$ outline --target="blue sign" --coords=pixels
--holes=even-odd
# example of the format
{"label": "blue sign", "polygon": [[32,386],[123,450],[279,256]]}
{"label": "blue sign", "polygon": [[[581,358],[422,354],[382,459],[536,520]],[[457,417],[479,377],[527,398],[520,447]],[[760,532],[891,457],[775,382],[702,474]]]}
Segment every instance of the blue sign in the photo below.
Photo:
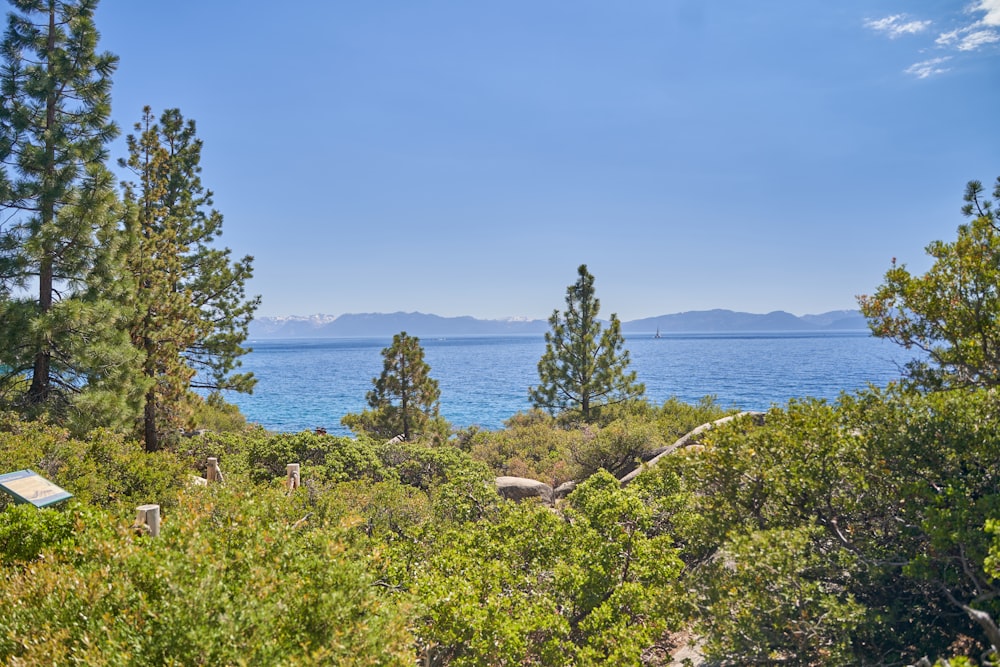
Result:
{"label": "blue sign", "polygon": [[0,489],[12,496],[17,503],[29,503],[37,507],[42,507],[62,501],[72,497],[70,493],[34,472],[30,470],[23,470],[0,475]]}

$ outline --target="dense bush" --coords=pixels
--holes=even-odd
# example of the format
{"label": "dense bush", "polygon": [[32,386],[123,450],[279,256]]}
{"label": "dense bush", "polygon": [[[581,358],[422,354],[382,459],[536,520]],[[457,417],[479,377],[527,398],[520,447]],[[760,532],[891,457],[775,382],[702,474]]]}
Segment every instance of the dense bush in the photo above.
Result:
{"label": "dense bush", "polygon": [[412,664],[411,639],[406,629],[406,598],[375,585],[367,567],[368,555],[358,544],[352,528],[318,522],[296,524],[283,496],[258,488],[251,493],[215,487],[183,493],[178,507],[167,515],[159,538],[139,536],[104,511],[81,508],[73,511],[74,535],[72,548],[54,546],[28,566],[7,573],[0,594],[0,660],[8,665],[133,665],[340,664],[371,665]]}
{"label": "dense bush", "polygon": [[[763,422],[745,417],[708,431],[694,444],[665,458],[623,488],[609,472],[594,472],[556,510],[530,502],[514,504],[499,497],[491,479],[520,465],[546,479],[589,448],[593,468],[620,470],[659,445],[725,413],[709,399],[700,405],[631,406],[583,431],[534,412],[516,416],[501,433],[469,432],[457,446],[387,443],[303,433],[212,433],[180,440],[172,450],[148,455],[136,444],[102,430],[78,439],[53,426],[2,419],[0,451],[11,469],[34,468],[76,495],[73,501],[42,510],[8,504],[0,514],[0,562],[7,568],[0,593],[0,661],[21,664],[412,664],[416,658],[437,665],[536,664],[637,664],[665,654],[676,634],[695,631],[711,660],[808,664],[908,664],[923,656],[979,659],[989,645],[989,627],[973,618],[997,619],[1000,596],[1000,395],[988,390],[919,395],[892,387],[843,397],[836,403],[806,400],[771,409]],[[153,540],[130,529],[135,505],[153,501],[163,505],[163,533]],[[227,477],[223,486],[185,488],[208,455],[219,457]],[[292,493],[284,488],[285,464],[301,462],[303,486]]]}
{"label": "dense bush", "polygon": [[[708,650],[720,659],[734,652],[751,658],[812,655],[812,662],[870,663],[915,661],[924,654],[947,655],[963,644],[981,653],[985,635],[962,606],[969,605],[996,617],[997,586],[985,566],[989,545],[985,524],[1000,511],[1000,413],[998,399],[992,392],[953,392],[921,396],[893,389],[843,397],[838,406],[819,401],[793,401],[785,409],[771,409],[762,428],[745,418],[706,434],[701,445],[663,461],[655,473],[680,482],[661,525],[676,538],[701,607],[694,620],[709,639]],[[803,648],[803,637],[809,637],[810,653]]]}
{"label": "dense bush", "polygon": [[[102,506],[124,505],[129,507],[149,502],[170,506],[185,483],[187,473],[183,460],[168,451],[147,454],[139,443],[126,439],[120,434],[104,430],[93,431],[87,438],[74,438],[64,429],[39,422],[23,422],[11,414],[0,414],[0,461],[4,461],[4,473],[28,468],[71,492],[78,500]],[[0,494],[0,507],[9,502],[5,494]]]}
{"label": "dense bush", "polygon": [[41,511],[29,504],[7,506],[0,514],[0,564],[5,565],[21,562],[29,562],[37,558],[43,549],[62,544],[73,537],[73,516],[72,512]]}
{"label": "dense bush", "polygon": [[303,476],[308,475],[324,481],[343,481],[365,477],[375,479],[382,479],[388,473],[375,453],[372,443],[365,438],[351,438],[302,432],[295,434],[268,434],[244,440],[245,446],[238,452],[242,457],[253,481],[258,482],[286,476],[286,466],[290,463],[301,463]]}
{"label": "dense bush", "polygon": [[483,462],[498,476],[505,475],[536,479],[554,486],[573,479],[574,473],[571,469],[570,454],[575,444],[586,436],[583,430],[558,428],[555,420],[546,413],[536,410],[518,415],[508,420],[505,429],[493,432],[479,431],[471,439],[469,450],[473,458]]}
{"label": "dense bush", "polygon": [[239,433],[207,433],[183,440],[177,447],[179,453],[203,472],[207,457],[216,457],[225,474],[245,475],[252,483],[266,483],[278,478],[285,480],[289,463],[300,463],[302,476],[325,482],[332,482],[363,478],[382,479],[391,474],[378,458],[374,443],[365,437],[352,438],[321,434],[305,431],[298,433],[275,433],[256,428]]}
{"label": "dense bush", "polygon": [[677,629],[681,620],[679,590],[674,587],[681,566],[667,536],[651,537],[652,513],[636,494],[624,489],[608,473],[600,473],[581,485],[572,496],[564,518],[540,506],[505,504],[473,526],[454,524],[431,537],[406,576],[418,600],[415,630],[424,654],[441,664],[464,665],[521,664],[567,665],[638,664],[643,650],[668,629]]}
{"label": "dense bush", "polygon": [[243,414],[239,411],[238,407],[225,401],[220,392],[214,391],[203,397],[188,393],[191,415],[189,421],[189,430],[206,430],[216,432],[242,432],[251,428]]}
{"label": "dense bush", "polygon": [[637,416],[630,415],[613,421],[571,444],[570,454],[574,479],[584,479],[602,469],[606,470],[616,477],[620,478],[641,464],[642,460],[650,458],[656,451],[664,446],[666,442],[657,424],[643,419]]}
{"label": "dense bush", "polygon": [[658,407],[641,400],[603,407],[594,423],[584,424],[565,418],[555,418],[540,410],[534,410],[516,415],[508,420],[504,430],[494,432],[478,431],[463,439],[462,444],[474,458],[483,462],[497,475],[509,475],[536,479],[555,486],[570,480],[581,480],[603,468],[620,477],[633,469],[660,449],[686,434],[699,425],[716,420],[727,413],[709,396],[692,406],[673,398]]}

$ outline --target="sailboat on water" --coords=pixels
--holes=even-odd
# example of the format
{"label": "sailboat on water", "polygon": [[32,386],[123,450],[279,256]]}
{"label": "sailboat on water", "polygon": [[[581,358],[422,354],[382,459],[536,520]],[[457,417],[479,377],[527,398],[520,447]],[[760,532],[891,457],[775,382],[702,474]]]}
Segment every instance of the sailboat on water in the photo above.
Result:
{"label": "sailboat on water", "polygon": [[655,334],[654,337],[656,339],[660,339],[661,337],[660,329],[658,326]]}

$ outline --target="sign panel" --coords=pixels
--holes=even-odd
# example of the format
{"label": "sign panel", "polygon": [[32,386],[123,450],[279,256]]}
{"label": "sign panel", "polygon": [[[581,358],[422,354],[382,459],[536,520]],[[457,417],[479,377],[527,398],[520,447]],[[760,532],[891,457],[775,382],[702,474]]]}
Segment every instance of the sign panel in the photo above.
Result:
{"label": "sign panel", "polygon": [[30,470],[23,470],[0,475],[0,489],[12,496],[17,503],[30,503],[37,507],[43,507],[73,497],[70,493],[34,472]]}

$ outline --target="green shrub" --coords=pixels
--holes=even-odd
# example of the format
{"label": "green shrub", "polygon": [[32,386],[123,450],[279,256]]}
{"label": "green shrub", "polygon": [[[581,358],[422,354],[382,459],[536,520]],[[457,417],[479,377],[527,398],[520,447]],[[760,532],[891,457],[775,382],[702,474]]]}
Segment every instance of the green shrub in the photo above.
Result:
{"label": "green shrub", "polygon": [[498,476],[506,475],[531,478],[556,486],[573,478],[570,461],[570,451],[584,438],[583,431],[558,428],[555,420],[542,411],[535,411],[518,415],[508,420],[505,430],[492,432],[481,431],[472,436],[469,451],[473,458],[484,463]]}
{"label": "green shrub", "polygon": [[188,401],[191,405],[191,414],[189,426],[191,430],[204,429],[214,432],[243,432],[250,427],[238,407],[225,401],[221,393],[216,391],[203,398],[193,394],[189,394]]}
{"label": "green shrub", "polygon": [[651,418],[655,420],[662,435],[668,444],[685,435],[698,426],[715,421],[727,415],[735,413],[739,410],[732,408],[727,409],[720,406],[714,396],[705,396],[696,403],[692,404],[681,401],[675,397],[671,397],[660,406],[652,409]]}
{"label": "green shrub", "polygon": [[0,564],[7,565],[18,562],[27,562],[35,559],[44,548],[59,544],[71,538],[73,534],[73,516],[71,512],[65,512],[52,508],[39,509],[29,504],[16,505],[10,504],[0,514]]}
{"label": "green shrub", "polygon": [[[30,469],[67,490],[82,502],[105,506],[119,505],[130,506],[151,502],[169,506],[173,504],[179,490],[185,483],[186,471],[182,460],[170,452],[146,453],[138,442],[126,439],[120,434],[105,430],[94,430],[84,438],[73,438],[66,430],[40,422],[24,422],[12,415],[0,416],[0,460],[4,461],[8,471]],[[8,502],[4,495],[0,500],[0,506]]]}
{"label": "green shrub", "polygon": [[342,481],[365,478],[382,479],[387,473],[367,438],[355,438],[320,435],[305,431],[294,434],[273,434],[248,440],[246,449],[240,453],[246,458],[252,480],[258,482],[286,476],[287,463],[301,463],[303,477],[310,475],[325,481]]}
{"label": "green shrub", "polygon": [[793,529],[756,530],[733,535],[726,541],[720,554],[701,574],[704,580],[699,630],[707,639],[707,654],[721,658],[738,655],[741,660],[757,664],[794,660],[796,664],[855,664],[858,658],[853,649],[854,638],[868,611],[838,582],[845,565],[823,553],[821,547],[823,528],[815,526],[804,526]]}
{"label": "green shrub", "polygon": [[602,468],[619,478],[639,466],[644,458],[648,459],[654,451],[666,444],[656,423],[637,416],[628,416],[612,422],[580,439],[571,449],[574,477],[578,479],[585,479]]}
{"label": "green shrub", "polygon": [[659,407],[644,401],[634,401],[601,407],[598,421],[592,424],[582,424],[569,413],[555,419],[539,409],[521,413],[510,418],[500,432],[479,431],[462,434],[460,445],[476,459],[483,462],[497,475],[509,475],[536,479],[554,486],[573,479],[580,480],[603,468],[620,477],[634,468],[659,448],[672,443],[698,426],[713,421],[727,414],[710,396],[693,405],[672,398]]}
{"label": "green shrub", "polygon": [[251,493],[215,486],[182,494],[177,508],[165,514],[160,537],[139,536],[108,513],[85,509],[76,518],[74,548],[43,550],[44,558],[6,576],[0,595],[0,663],[30,666],[58,664],[105,665],[280,665],[413,665],[411,639],[406,629],[406,597],[376,585],[367,568],[368,555],[358,544],[352,529],[317,522],[296,524],[283,494],[258,488]]}
{"label": "green shrub", "polygon": [[184,457],[204,475],[205,463],[210,456],[218,458],[224,475],[245,476],[253,483],[269,483],[273,480],[286,478],[288,463],[300,463],[301,479],[311,478],[318,482],[332,482],[359,479],[380,480],[392,475],[381,462],[371,441],[364,437],[354,438],[321,434],[305,431],[297,433],[272,433],[256,427],[241,433],[210,433],[186,439],[179,446],[185,448]]}
{"label": "green shrub", "polygon": [[674,586],[682,566],[666,537],[649,537],[652,515],[638,497],[604,472],[583,483],[572,496],[567,518],[538,505],[505,503],[473,524],[453,524],[426,535],[408,577],[417,600],[415,630],[424,656],[448,665],[538,664],[543,665],[638,665],[641,653],[664,631],[680,629],[681,592]]}

